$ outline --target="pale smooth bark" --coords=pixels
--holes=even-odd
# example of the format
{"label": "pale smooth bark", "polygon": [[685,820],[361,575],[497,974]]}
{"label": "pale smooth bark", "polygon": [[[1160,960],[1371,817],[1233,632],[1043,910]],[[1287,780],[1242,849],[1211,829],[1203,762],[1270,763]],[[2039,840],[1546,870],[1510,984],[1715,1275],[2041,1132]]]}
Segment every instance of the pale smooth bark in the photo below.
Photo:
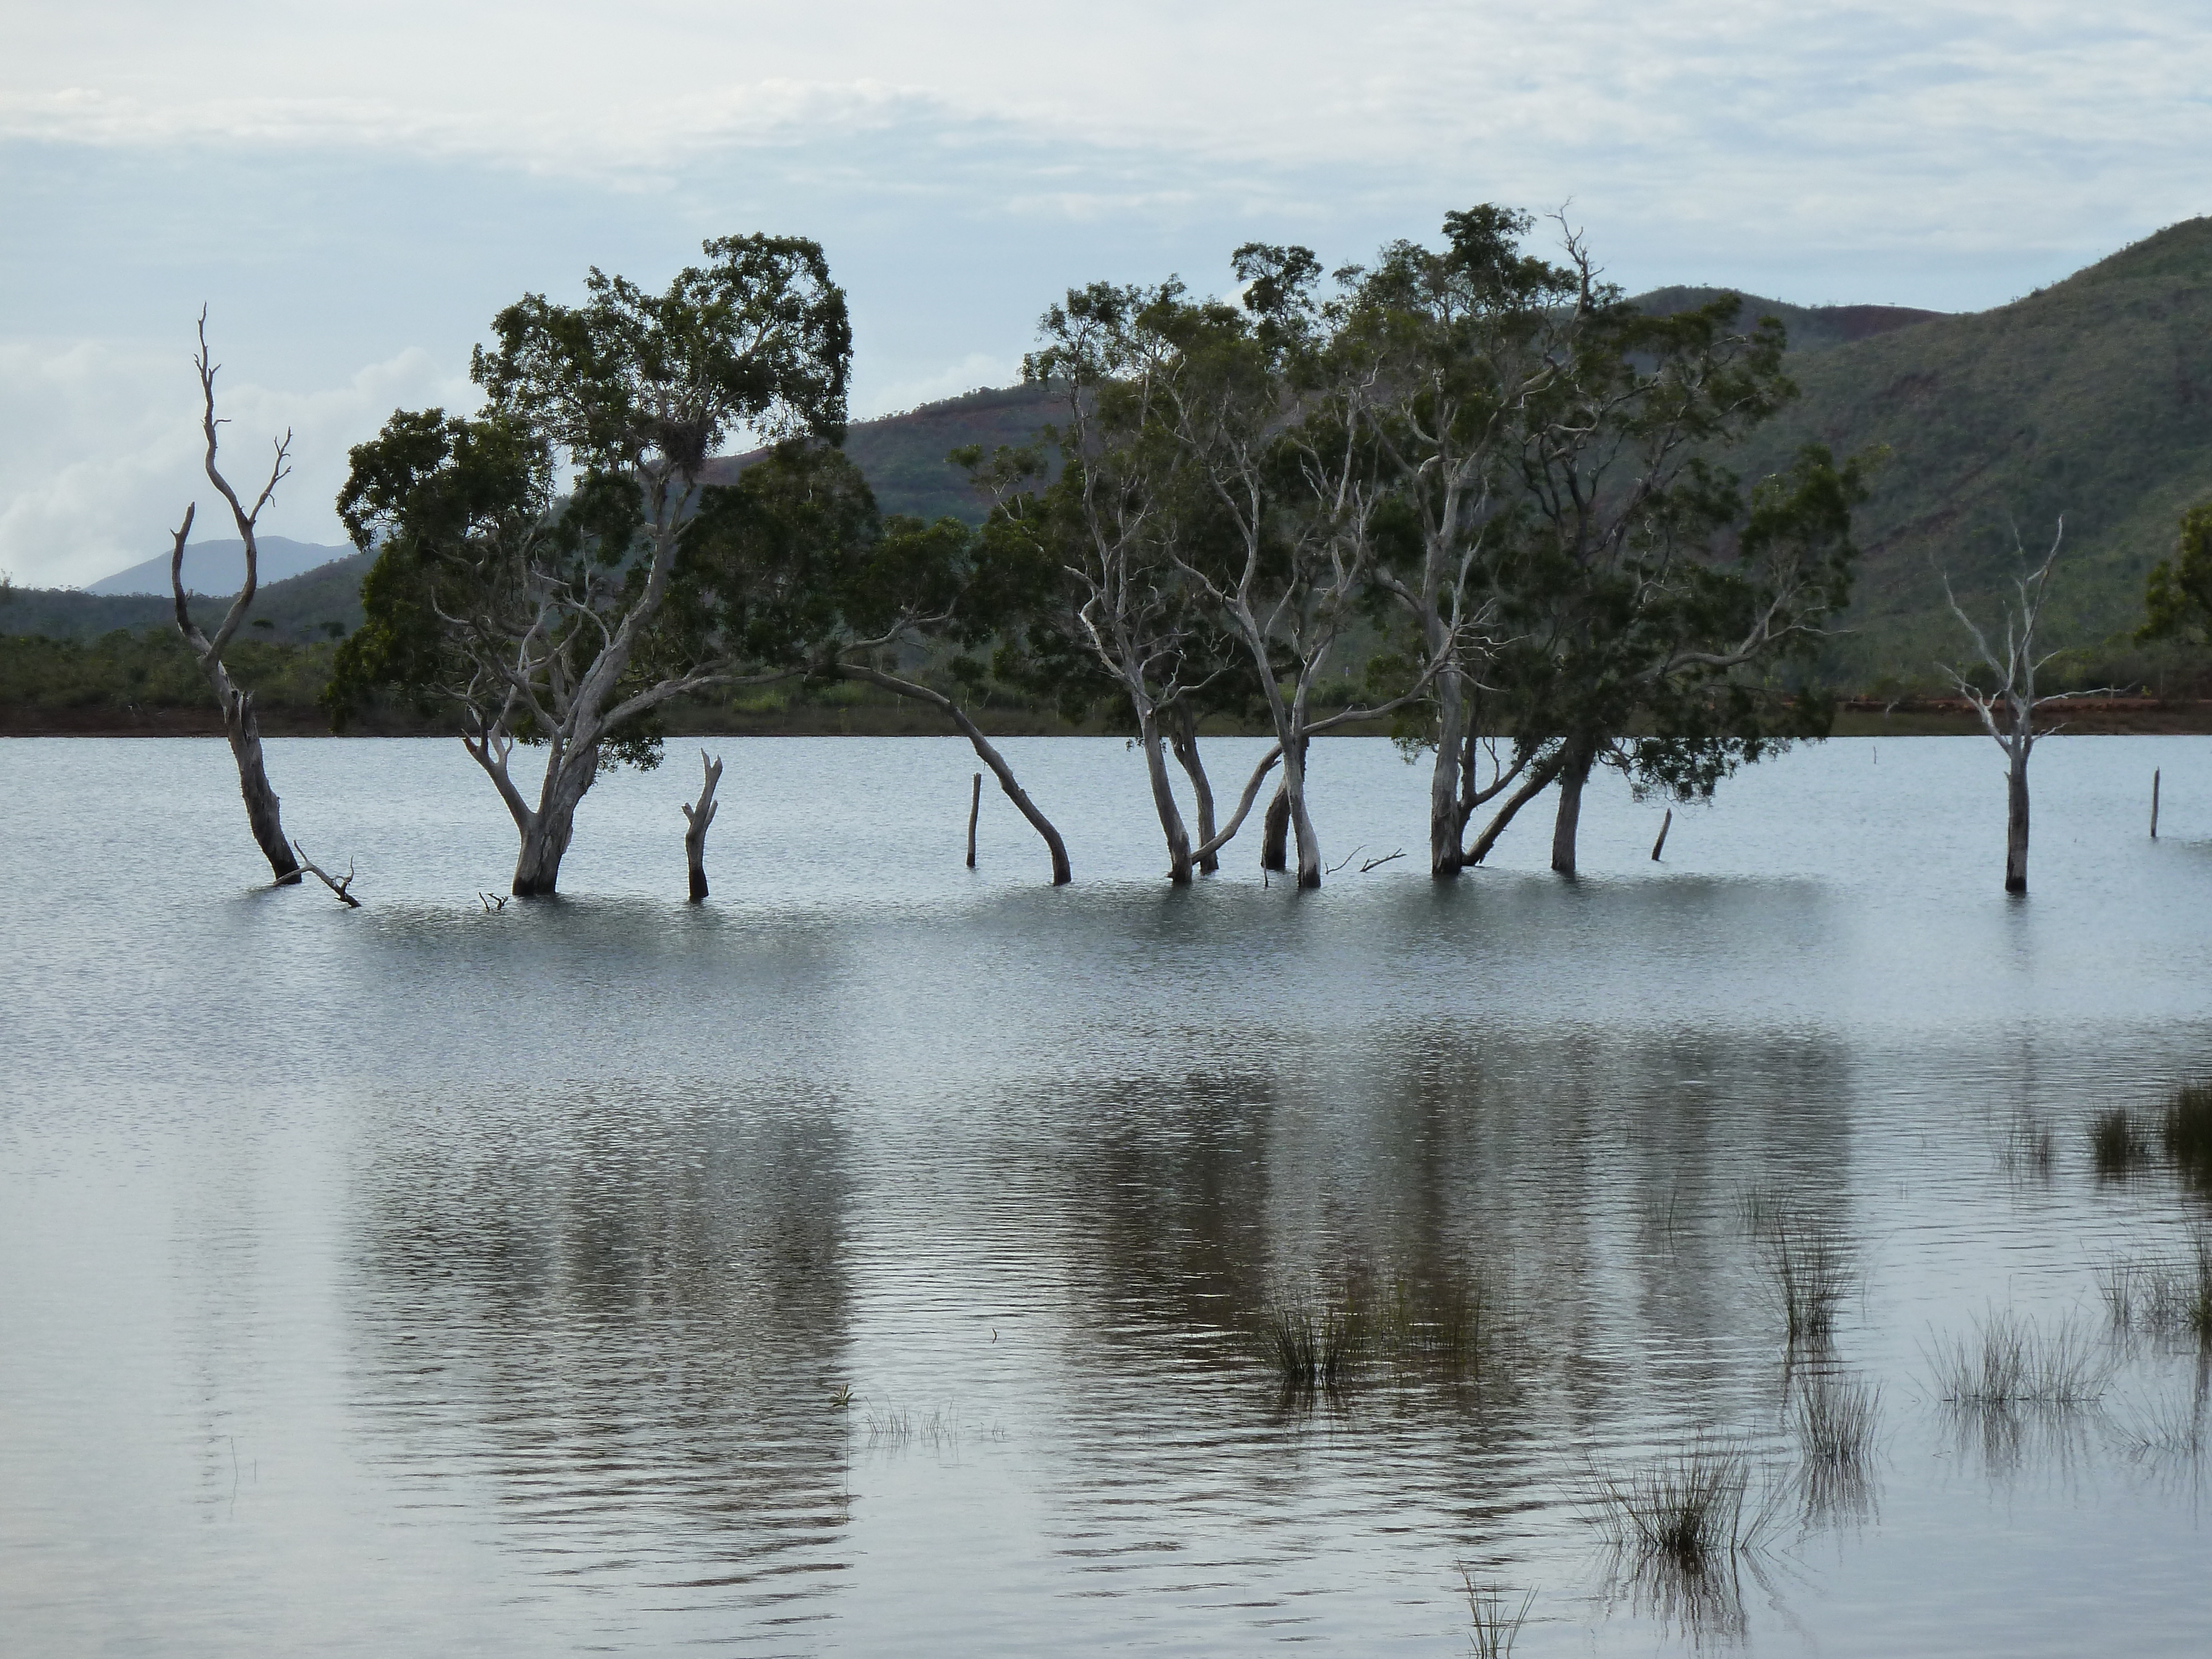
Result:
{"label": "pale smooth bark", "polygon": [[1210,874],[1218,870],[1218,854],[1214,849],[1216,832],[1216,807],[1209,780],[1198,750],[1197,719],[1187,702],[1178,702],[1169,713],[1169,735],[1173,751],[1192,785],[1200,844],[1207,849],[1196,855],[1198,869]]}
{"label": "pale smooth bark", "polygon": [[[2027,892],[2030,829],[2029,757],[2039,738],[2049,732],[2036,730],[2036,717],[2045,707],[2092,692],[2036,695],[2035,673],[2053,653],[2036,656],[2033,640],[2064,532],[2062,517],[2046,556],[2033,572],[2015,579],[2018,603],[2006,607],[2002,650],[1996,649],[1957,601],[1946,574],[1942,577],[1948,602],[1997,683],[1995,690],[1985,694],[1957,668],[1944,666],[1957,688],[1976,709],[1986,732],[2007,757],[2007,828],[2004,890],[2015,895]],[[2015,548],[2024,552],[2015,530]]]}
{"label": "pale smooth bark", "polygon": [[276,443],[270,476],[249,511],[217,467],[218,422],[215,415],[214,381],[216,368],[209,359],[204,309],[199,320],[199,351],[194,361],[202,384],[205,474],[228,505],[245,549],[245,579],[212,640],[191,619],[181,575],[183,553],[196,513],[196,503],[189,505],[181,525],[174,532],[170,572],[176,625],[219,704],[252,833],[278,884],[298,884],[301,866],[282,827],[280,801],[267,776],[252,692],[234,684],[222,657],[250,609],[258,589],[257,518],[289,470],[289,431]]}

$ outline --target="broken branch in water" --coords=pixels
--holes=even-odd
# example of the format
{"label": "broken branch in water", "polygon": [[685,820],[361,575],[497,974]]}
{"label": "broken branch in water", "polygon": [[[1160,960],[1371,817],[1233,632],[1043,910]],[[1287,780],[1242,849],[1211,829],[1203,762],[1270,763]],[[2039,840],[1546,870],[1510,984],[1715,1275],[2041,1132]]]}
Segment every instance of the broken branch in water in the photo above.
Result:
{"label": "broken branch in water", "polygon": [[1364,848],[1364,842],[1336,865],[1328,868],[1326,873],[1334,875],[1352,861]]}
{"label": "broken branch in water", "polygon": [[485,912],[489,913],[495,909],[503,910],[510,895],[495,895],[479,890],[478,896]]}
{"label": "broken branch in water", "polygon": [[1401,848],[1389,855],[1370,860],[1361,865],[1359,872],[1364,873],[1404,856],[1404,850]]}
{"label": "broken branch in water", "polygon": [[301,867],[321,880],[342,902],[349,908],[361,908],[359,901],[352,896],[348,890],[355,878],[354,861],[349,858],[348,873],[343,880],[334,879],[311,860],[295,838],[291,844],[300,860]]}

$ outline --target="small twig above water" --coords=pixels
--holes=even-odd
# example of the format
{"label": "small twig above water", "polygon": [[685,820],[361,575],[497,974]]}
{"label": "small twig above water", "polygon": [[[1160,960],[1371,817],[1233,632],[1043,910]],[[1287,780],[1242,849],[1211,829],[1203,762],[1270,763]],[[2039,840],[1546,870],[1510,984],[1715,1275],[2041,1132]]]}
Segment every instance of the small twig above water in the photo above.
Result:
{"label": "small twig above water", "polygon": [[1364,848],[1364,842],[1336,865],[1328,867],[1326,873],[1335,874],[1352,862]]}
{"label": "small twig above water", "polygon": [[509,896],[506,895],[497,895],[480,890],[477,895],[484,910],[488,913],[496,910],[503,910]]}
{"label": "small twig above water", "polygon": [[1365,873],[1404,856],[1404,850],[1401,848],[1388,855],[1367,860],[1360,866],[1359,873]]}

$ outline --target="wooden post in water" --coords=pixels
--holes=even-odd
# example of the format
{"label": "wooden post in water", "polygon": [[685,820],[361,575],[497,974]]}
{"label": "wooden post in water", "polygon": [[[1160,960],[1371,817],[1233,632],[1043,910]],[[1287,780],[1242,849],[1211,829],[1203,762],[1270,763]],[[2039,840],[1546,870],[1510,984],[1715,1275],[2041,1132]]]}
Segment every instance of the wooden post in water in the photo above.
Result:
{"label": "wooden post in water", "polygon": [[1653,861],[1660,861],[1662,848],[1671,826],[1671,807],[1667,810],[1661,830],[1651,850],[1650,857]]}
{"label": "wooden post in water", "polygon": [[2154,768],[2150,818],[2150,839],[2157,839],[2160,797],[2160,771]]}
{"label": "wooden post in water", "polygon": [[976,860],[976,836],[982,775],[979,771],[974,775],[971,793],[971,806],[967,831],[966,866],[970,869],[975,868]]}

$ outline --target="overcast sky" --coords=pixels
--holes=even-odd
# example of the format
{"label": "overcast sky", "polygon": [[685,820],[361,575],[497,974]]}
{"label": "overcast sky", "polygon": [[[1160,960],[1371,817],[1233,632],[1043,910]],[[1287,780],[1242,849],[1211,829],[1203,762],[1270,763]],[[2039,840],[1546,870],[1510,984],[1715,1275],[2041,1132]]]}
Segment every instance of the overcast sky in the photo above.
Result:
{"label": "overcast sky", "polygon": [[1334,263],[1400,236],[1433,238],[1445,210],[1486,200],[1568,212],[1613,276],[1631,289],[1709,282],[1802,303],[1891,302],[1959,311],[2002,303],[2166,224],[2212,210],[2212,28],[2202,1],[1933,0],[1825,7],[1769,0],[1553,0],[1547,5],[1122,1],[1115,6],[544,0],[532,8],[441,3],[0,1],[0,568],[27,585],[79,585],[161,551],[186,501],[216,505],[197,471],[191,319],[208,304],[234,479],[256,471],[275,432],[294,427],[298,464],[263,527],[308,542],[343,539],[331,507],[346,454],[396,407],[467,402],[466,355],[498,307],[529,290],[572,299],[590,264],[659,286],[712,234],[759,229],[818,238],[853,299],[859,416],[1012,379],[1037,313],[1070,284],[1101,277],[1223,285],[1228,250],[1247,239],[1307,242]]}

